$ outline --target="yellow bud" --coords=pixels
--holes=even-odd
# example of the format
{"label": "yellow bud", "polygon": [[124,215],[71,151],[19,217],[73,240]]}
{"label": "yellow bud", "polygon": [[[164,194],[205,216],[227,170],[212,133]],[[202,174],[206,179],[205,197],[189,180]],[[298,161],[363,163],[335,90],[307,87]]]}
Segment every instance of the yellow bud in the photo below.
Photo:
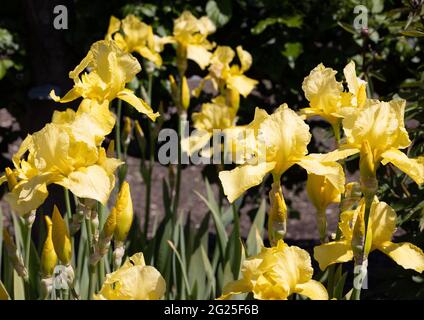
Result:
{"label": "yellow bud", "polygon": [[178,86],[177,86],[175,78],[174,79],[173,75],[170,75],[169,78],[171,90],[171,94],[175,104],[177,104],[177,103],[179,99],[179,93]]}
{"label": "yellow bud", "polygon": [[114,233],[115,241],[123,242],[126,238],[131,227],[133,219],[133,208],[129,184],[125,181],[124,181],[119,192],[115,206],[116,212],[116,225]]}
{"label": "yellow bud", "polygon": [[287,207],[282,193],[282,189],[279,181],[274,180],[271,191],[269,193],[270,204],[270,208],[268,213],[269,217],[268,224],[268,231],[271,242],[275,242],[281,239],[283,239],[286,233],[287,213]]}
{"label": "yellow bud", "polygon": [[227,105],[228,105],[236,111],[238,110],[240,102],[240,95],[238,91],[230,89],[229,89],[227,90],[226,91],[226,95]]}
{"label": "yellow bud", "polygon": [[373,153],[367,140],[362,143],[360,154],[360,164],[359,162],[360,170],[360,176],[361,190],[366,198],[373,198],[377,191],[378,187],[378,182],[376,178],[376,167],[377,159],[375,159]]}
{"label": "yellow bud", "polygon": [[144,133],[140,124],[137,119],[133,122],[135,123],[134,128],[135,126],[135,132],[136,138],[138,142],[142,155],[145,155],[146,144],[146,140],[144,134]]}
{"label": "yellow bud", "polygon": [[64,219],[62,218],[61,214],[56,206],[54,208],[52,218],[52,237],[54,249],[59,259],[62,263],[66,265],[70,264],[72,253],[71,240],[70,242],[69,232],[66,226]]}
{"label": "yellow bud", "polygon": [[190,104],[190,92],[186,77],[184,76],[182,79],[181,97],[182,105],[183,109],[187,110]]}
{"label": "yellow bud", "polygon": [[8,184],[8,187],[9,191],[12,191],[15,186],[16,186],[17,182],[14,172],[8,167],[6,167],[5,172]]}
{"label": "yellow bud", "polygon": [[116,209],[114,208],[113,207],[107,219],[106,220],[102,230],[102,237],[107,238],[108,238],[112,237],[115,230],[116,224]]}
{"label": "yellow bud", "polygon": [[114,158],[115,156],[115,140],[112,139],[109,144],[107,149],[106,154],[108,158]]}
{"label": "yellow bud", "polygon": [[357,216],[354,222],[352,238],[352,247],[355,259],[357,261],[361,262],[364,257],[363,253],[365,242],[365,220],[364,216],[365,210],[365,204],[364,200],[361,200],[361,203],[357,209]]}
{"label": "yellow bud", "polygon": [[54,247],[52,237],[52,223],[51,219],[47,216],[45,216],[45,220],[47,228],[47,236],[43,246],[41,257],[41,269],[43,278],[49,278],[53,273],[58,259]]}

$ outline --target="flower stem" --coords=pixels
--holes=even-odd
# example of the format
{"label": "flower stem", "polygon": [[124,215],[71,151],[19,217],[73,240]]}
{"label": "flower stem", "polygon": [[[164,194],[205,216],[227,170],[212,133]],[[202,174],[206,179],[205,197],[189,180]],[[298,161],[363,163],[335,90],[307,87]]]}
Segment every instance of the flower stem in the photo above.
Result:
{"label": "flower stem", "polygon": [[[145,181],[146,185],[145,213],[144,234],[145,239],[147,240],[148,236],[149,223],[150,219],[151,195],[152,181],[154,158],[154,138],[153,136],[154,132],[152,125],[150,121],[148,121],[149,137],[149,155],[148,172],[147,181]],[[152,93],[153,77],[153,73],[149,71],[148,76],[148,87],[146,101],[150,106],[152,102]]]}
{"label": "flower stem", "polygon": [[30,291],[29,271],[31,248],[31,238],[32,226],[34,222],[35,218],[35,210],[27,214],[24,218],[25,225],[26,229],[26,237],[24,245],[25,254],[24,259],[24,265],[28,273],[28,277],[25,281],[25,295],[27,299],[31,299],[30,294],[31,289]]}
{"label": "flower stem", "polygon": [[181,158],[182,153],[181,146],[181,140],[183,128],[182,125],[183,120],[185,122],[187,116],[185,112],[181,111],[178,123],[178,156],[177,171],[176,180],[174,188],[175,192],[173,200],[173,211],[174,215],[175,215],[178,209],[180,192],[181,178],[181,173],[182,169]]}
{"label": "flower stem", "polygon": [[[32,223],[27,223],[26,227],[27,229],[27,235],[25,241],[25,258],[24,263],[25,267],[29,274],[29,267],[31,248],[31,239]],[[25,282],[25,293],[26,299],[31,299],[30,294],[30,286],[29,277],[27,278]]]}
{"label": "flower stem", "polygon": [[[90,256],[94,253],[93,240],[93,236],[91,222],[90,217],[85,217],[84,222],[85,220],[87,235],[87,240],[89,252],[89,256]],[[95,289],[95,279],[96,281],[95,273],[95,269],[96,269],[95,265],[90,264],[89,267],[89,281],[88,294],[89,292],[88,299],[90,300],[92,299]]]}

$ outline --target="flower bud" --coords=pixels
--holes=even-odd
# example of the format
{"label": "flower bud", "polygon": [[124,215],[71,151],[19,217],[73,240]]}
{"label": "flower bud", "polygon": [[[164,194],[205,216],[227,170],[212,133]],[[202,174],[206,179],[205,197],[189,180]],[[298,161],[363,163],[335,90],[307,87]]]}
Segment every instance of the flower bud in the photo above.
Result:
{"label": "flower bud", "polygon": [[274,180],[271,191],[269,193],[270,204],[270,208],[268,213],[269,217],[268,226],[268,230],[270,241],[275,244],[278,240],[283,239],[286,233],[287,213],[287,207],[283,197],[282,190],[281,186],[279,182]]}
{"label": "flower bud", "polygon": [[236,112],[239,108],[240,100],[240,95],[238,91],[231,89],[227,89],[226,92],[226,101],[227,105],[234,109]]}
{"label": "flower bud", "polygon": [[123,120],[124,120],[124,123],[122,131],[122,140],[123,144],[127,147],[130,144],[132,132],[132,121],[130,117],[125,116]]}
{"label": "flower bud", "polygon": [[113,235],[115,230],[116,224],[116,209],[114,208],[113,207],[109,215],[104,224],[101,235],[104,238],[111,238]]}
{"label": "flower bud", "polygon": [[5,169],[6,179],[7,177],[8,187],[9,191],[12,191],[15,186],[16,186],[17,182],[14,172],[8,167]]}
{"label": "flower bud", "polygon": [[69,265],[71,260],[72,254],[72,248],[68,230],[64,220],[61,215],[56,205],[54,207],[52,218],[52,237],[54,249],[60,261],[65,265]]}
{"label": "flower bud", "polygon": [[144,135],[144,133],[140,124],[138,120],[135,120],[134,123],[135,123],[134,128],[135,126],[135,135],[141,151],[142,155],[146,154],[145,153],[146,147],[146,139]]}
{"label": "flower bud", "polygon": [[58,259],[54,247],[52,237],[52,223],[51,219],[47,216],[45,216],[45,220],[47,229],[47,236],[43,246],[41,257],[41,268],[42,278],[48,278],[52,275]]}
{"label": "flower bud", "polygon": [[108,148],[107,146],[106,156],[109,158],[114,158],[115,156],[115,140],[112,139],[109,143]]}
{"label": "flower bud", "polygon": [[171,76],[170,74],[169,79],[170,83],[171,91],[172,98],[175,104],[178,105],[179,97],[179,90],[175,79],[172,74]]}
{"label": "flower bud", "polygon": [[361,188],[363,193],[365,197],[369,196],[373,197],[377,191],[378,185],[376,178],[376,159],[374,159],[373,153],[369,144],[366,140],[362,144],[360,154],[360,174]]}
{"label": "flower bud", "polygon": [[190,104],[190,92],[186,77],[184,75],[182,79],[181,90],[181,96],[182,106],[184,110],[187,110]]}
{"label": "flower bud", "polygon": [[133,218],[133,208],[129,184],[125,181],[124,181],[119,192],[115,206],[116,212],[116,226],[114,232],[114,236],[116,241],[121,241],[121,242],[125,241],[132,224]]}

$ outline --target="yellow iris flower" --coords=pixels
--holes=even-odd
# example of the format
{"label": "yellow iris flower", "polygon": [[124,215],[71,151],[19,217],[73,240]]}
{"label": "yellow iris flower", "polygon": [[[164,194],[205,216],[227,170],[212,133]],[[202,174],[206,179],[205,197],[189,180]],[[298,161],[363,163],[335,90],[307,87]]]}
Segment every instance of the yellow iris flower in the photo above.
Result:
{"label": "yellow iris flower", "polygon": [[105,281],[100,291],[94,298],[98,300],[156,300],[160,299],[164,296],[166,288],[166,282],[159,272],[154,267],[145,265],[144,257],[142,253],[137,253],[132,256],[116,271],[110,274],[107,274]]}
{"label": "yellow iris flower", "polygon": [[[110,40],[113,39],[120,48],[124,51],[130,53],[136,52],[146,59],[153,62],[156,66],[160,67],[162,64],[162,60],[160,53],[163,49],[163,45],[171,41],[168,37],[162,38],[154,34],[151,26],[143,22],[137,17],[133,15],[128,15],[121,21],[117,18],[113,16],[110,19],[109,26],[106,38]],[[118,33],[121,29],[122,33]]]}
{"label": "yellow iris flower", "polygon": [[310,257],[307,251],[295,246],[289,246],[280,239],[275,247],[267,248],[264,247],[258,255],[249,258],[243,262],[241,279],[231,282],[225,285],[223,290],[223,294],[219,299],[227,299],[234,295],[243,293],[252,292],[255,299],[268,300],[285,300],[291,295],[297,293],[307,297],[313,300],[328,300],[328,294],[324,286],[319,282],[312,279],[313,274],[313,270]]}
{"label": "yellow iris flower", "polygon": [[247,77],[243,74],[251,67],[252,61],[252,56],[240,46],[236,47],[237,54],[240,61],[240,66],[236,64],[230,65],[235,56],[234,50],[227,46],[218,46],[215,50],[210,60],[209,72],[200,85],[195,91],[194,94],[198,96],[206,80],[210,79],[215,89],[223,93],[223,89],[227,89],[232,90],[245,97],[252,91],[258,82],[258,81]]}
{"label": "yellow iris flower", "polygon": [[346,138],[346,143],[342,144],[340,148],[347,154],[361,153],[361,159],[369,158],[369,163],[370,170],[374,172],[380,162],[384,165],[388,163],[391,163],[409,176],[418,184],[424,183],[424,156],[412,159],[398,149],[407,148],[411,143],[404,122],[405,100],[393,100],[389,102],[383,102],[375,100],[369,100],[361,112],[351,114],[343,120],[343,127]]}
{"label": "yellow iris flower", "polygon": [[[62,98],[58,97],[52,89],[50,96],[57,102],[65,103],[81,97],[103,103],[105,100],[109,102],[116,98],[120,99],[131,105],[138,111],[145,114],[153,121],[159,116],[159,113],[154,113],[150,106],[143,100],[135,96],[134,92],[125,88],[126,83],[130,82],[141,69],[141,67],[137,59],[120,49],[116,43],[112,40],[104,40],[96,42],[92,45],[87,55],[75,69],[69,73],[69,77],[74,81],[74,87]],[[83,72],[87,67],[91,71]]]}
{"label": "yellow iris flower", "polygon": [[63,112],[55,111],[52,122],[39,131],[26,137],[17,153],[13,156],[14,170],[14,175],[18,178],[18,182],[10,192],[6,194],[5,198],[17,214],[24,215],[37,208],[44,202],[48,195],[47,185],[54,183],[67,188],[77,196],[81,198],[88,198],[97,200],[105,204],[115,183],[114,171],[122,162],[116,159],[107,157],[104,149],[100,147],[105,135],[110,133],[114,124],[114,119],[108,108],[108,104],[106,101],[100,104],[93,100],[83,100],[80,107],[76,112],[70,109]]}
{"label": "yellow iris flower", "polygon": [[[416,270],[418,273],[424,271],[424,254],[422,250],[409,242],[397,243],[390,242],[396,229],[396,213],[389,205],[384,202],[380,202],[375,198],[371,206],[368,226],[367,237],[371,237],[371,244],[370,251],[379,250],[387,255],[403,268]],[[354,255],[352,239],[353,237],[355,222],[365,209],[365,202],[363,199],[357,209],[346,211],[341,214],[339,226],[341,233],[341,240],[323,244],[314,248],[314,257],[319,263],[320,268],[323,270],[329,265],[336,263],[342,263],[352,260]]]}
{"label": "yellow iris flower", "polygon": [[322,117],[330,123],[334,125],[347,114],[363,107],[366,101],[366,82],[356,76],[355,65],[351,60],[344,69],[344,73],[349,91],[343,93],[343,84],[337,81],[335,76],[337,72],[330,68],[325,67],[322,63],[315,67],[303,81],[302,88],[309,103],[310,107],[302,109],[301,113],[308,117],[317,115]]}
{"label": "yellow iris flower", "polygon": [[[275,178],[274,181],[279,180],[282,174],[292,166],[298,164],[310,173],[327,177],[331,184],[333,184],[337,189],[342,191],[344,187],[344,175],[342,167],[333,160],[337,157],[326,158],[325,155],[317,154],[308,155],[307,146],[312,138],[309,132],[309,126],[292,110],[286,104],[282,104],[272,115],[268,115],[262,118],[262,121],[256,121],[254,131],[255,137],[240,142],[251,146],[246,147],[247,154],[245,163],[230,171],[221,171],[219,177],[222,183],[224,191],[229,201],[232,202],[248,189],[261,183],[266,174],[272,173]],[[251,159],[246,159],[248,155]]]}
{"label": "yellow iris flower", "polygon": [[189,11],[184,11],[174,22],[173,35],[172,40],[177,43],[177,51],[178,59],[180,59],[180,63],[184,63],[185,58],[195,61],[203,70],[208,65],[212,54],[209,52],[215,45],[207,40],[207,36],[215,32],[216,28],[212,21],[206,16],[204,16],[198,19]]}

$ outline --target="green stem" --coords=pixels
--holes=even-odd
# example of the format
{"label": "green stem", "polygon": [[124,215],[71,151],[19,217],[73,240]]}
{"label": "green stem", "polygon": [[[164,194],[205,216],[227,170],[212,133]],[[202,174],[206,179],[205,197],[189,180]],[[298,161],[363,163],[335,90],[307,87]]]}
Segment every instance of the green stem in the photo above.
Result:
{"label": "green stem", "polygon": [[[87,234],[87,242],[89,250],[89,256],[91,256],[94,252],[93,242],[93,238],[91,222],[90,218],[85,217],[85,220],[84,218]],[[88,299],[90,300],[92,299],[95,289],[95,279],[96,281],[95,273],[95,269],[96,267],[90,264],[89,269],[89,281],[88,294],[89,292]]]}
{"label": "green stem", "polygon": [[354,276],[354,283],[352,295],[352,300],[360,300],[361,291],[362,287],[362,283],[367,273],[367,254],[366,250],[367,244],[367,240],[368,232],[367,234],[368,226],[368,222],[371,209],[372,202],[375,194],[367,194],[365,197],[365,208],[364,219],[365,225],[364,236],[361,255],[355,259]]}
{"label": "green stem", "polygon": [[328,242],[327,233],[327,228],[326,209],[324,208],[317,211],[317,222],[319,233],[321,244]]}
{"label": "green stem", "polygon": [[105,273],[105,262],[104,257],[102,257],[99,262],[98,265],[98,282],[99,286],[103,286],[102,285],[104,281]]}
{"label": "green stem", "polygon": [[[149,224],[150,218],[151,194],[152,181],[154,158],[154,153],[155,147],[154,149],[153,129],[152,125],[150,121],[148,121],[149,135],[149,155],[148,174],[147,181],[145,181],[146,185],[145,221],[144,226],[144,236],[147,241],[148,235]],[[153,73],[148,73],[148,82],[147,99],[147,103],[151,105],[152,99]]]}
{"label": "green stem", "polygon": [[70,200],[69,193],[68,189],[64,187],[64,193],[65,199],[66,211],[69,224],[71,223],[72,219],[72,214]]}
{"label": "green stem", "polygon": [[30,292],[30,287],[29,276],[30,268],[29,270],[30,265],[30,261],[31,245],[31,239],[32,223],[27,223],[26,225],[27,231],[27,235],[25,241],[25,257],[24,264],[26,269],[28,273],[28,278],[25,282],[25,295],[27,299],[31,299]]}
{"label": "green stem", "polygon": [[173,211],[174,215],[175,215],[178,209],[180,192],[181,178],[182,165],[181,164],[181,154],[182,156],[181,147],[182,127],[181,123],[184,118],[184,117],[181,113],[180,116],[178,120],[178,155],[177,172],[175,186],[174,188],[175,192],[173,202]]}

